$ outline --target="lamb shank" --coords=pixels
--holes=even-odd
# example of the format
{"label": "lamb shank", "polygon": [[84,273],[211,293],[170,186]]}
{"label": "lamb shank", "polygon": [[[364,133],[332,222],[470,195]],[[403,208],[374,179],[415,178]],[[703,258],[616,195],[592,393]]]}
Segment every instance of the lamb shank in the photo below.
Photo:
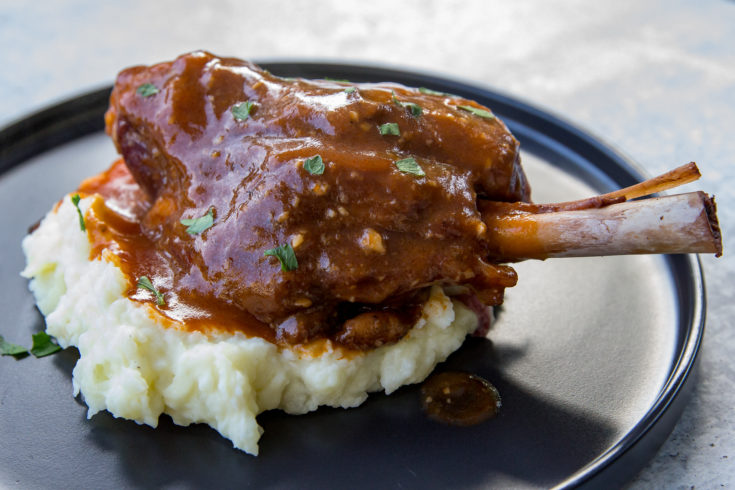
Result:
{"label": "lamb shank", "polygon": [[[325,336],[349,348],[368,349],[399,340],[413,325],[430,284],[451,284],[488,306],[502,303],[504,289],[518,280],[508,261],[559,255],[586,240],[578,236],[556,245],[540,229],[558,237],[571,224],[554,219],[560,213],[593,212],[583,219],[601,222],[594,210],[616,215],[615,206],[634,205],[624,193],[555,206],[531,205],[529,185],[520,163],[518,141],[486,107],[460,97],[393,84],[356,84],[334,81],[279,78],[248,62],[197,51],[167,63],[126,69],[116,80],[105,125],[122,157],[108,172],[83,183],[80,192],[100,192],[108,199],[90,210],[90,231],[98,250],[111,250],[131,281],[130,297],[141,294],[134,283],[147,276],[166,299],[160,310],[172,318],[193,324],[216,317],[222,323],[281,343],[298,344]],[[721,251],[713,201],[702,193],[691,213],[704,220],[703,242],[661,250],[647,246],[600,245],[581,254],[656,252]]]}

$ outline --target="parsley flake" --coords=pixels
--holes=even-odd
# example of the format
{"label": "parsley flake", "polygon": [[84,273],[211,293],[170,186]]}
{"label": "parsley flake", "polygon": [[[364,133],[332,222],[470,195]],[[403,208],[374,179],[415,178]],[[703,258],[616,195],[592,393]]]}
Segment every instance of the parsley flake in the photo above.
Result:
{"label": "parsley flake", "polygon": [[425,173],[413,157],[409,157],[407,158],[395,161],[395,165],[401,172],[415,175],[421,177],[425,176]]}
{"label": "parsley flake", "polygon": [[394,91],[392,91],[392,101],[397,105],[405,108],[409,111],[412,116],[417,117],[421,116],[423,112],[422,108],[417,104],[410,102],[406,102],[404,103],[399,101],[396,96]]}
{"label": "parsley flake", "polygon": [[79,220],[80,228],[82,232],[86,231],[85,221],[81,210],[79,206],[80,198],[79,194],[75,194],[71,196],[71,201],[76,208],[78,214]]}
{"label": "parsley flake", "polygon": [[389,135],[400,136],[400,131],[399,127],[397,123],[386,123],[379,126],[379,133],[382,135]]}
{"label": "parsley flake", "polygon": [[145,98],[149,97],[156,94],[160,91],[156,86],[151,83],[144,83],[138,87],[136,91],[138,95],[139,95]]}
{"label": "parsley flake", "polygon": [[52,338],[47,333],[42,331],[32,335],[33,344],[30,351],[35,357],[40,358],[50,355],[62,350],[60,346],[54,342]]}
{"label": "parsley flake", "polygon": [[275,256],[280,262],[282,271],[292,271],[298,269],[298,263],[292,246],[288,243],[265,251],[263,256]]}
{"label": "parsley flake", "polygon": [[408,109],[412,116],[417,117],[421,116],[423,112],[422,108],[418,105],[414,103],[405,103],[402,105]]}
{"label": "parsley flake", "polygon": [[447,95],[446,93],[437,91],[424,87],[419,87],[419,92],[424,94],[431,95],[443,96]]}
{"label": "parsley flake", "polygon": [[255,105],[252,101],[246,101],[246,102],[238,104],[232,107],[231,111],[235,119],[240,121],[248,119],[252,110]]}
{"label": "parsley flake", "polygon": [[27,356],[29,354],[28,350],[24,347],[19,345],[8,342],[0,335],[0,355],[7,355],[15,357],[16,359]]}
{"label": "parsley flake", "polygon": [[164,306],[165,302],[164,295],[157,290],[152,283],[150,279],[146,276],[141,276],[137,283],[137,287],[140,288],[145,289],[151,292],[155,295],[157,305]]}
{"label": "parsley flake", "polygon": [[303,164],[304,169],[308,171],[311,175],[323,175],[325,168],[321,155],[316,155],[312,157],[305,160]]}
{"label": "parsley flake", "polygon": [[212,226],[214,222],[214,208],[210,207],[207,213],[199,218],[187,219],[180,219],[180,223],[185,226],[187,226],[186,232],[193,235],[200,234]]}
{"label": "parsley flake", "polygon": [[494,119],[496,115],[487,110],[481,109],[466,105],[459,105],[458,108],[471,113],[477,116],[488,119]]}
{"label": "parsley flake", "polygon": [[344,89],[344,91],[345,93],[350,94],[355,93],[357,89],[355,88],[357,87],[348,87]]}

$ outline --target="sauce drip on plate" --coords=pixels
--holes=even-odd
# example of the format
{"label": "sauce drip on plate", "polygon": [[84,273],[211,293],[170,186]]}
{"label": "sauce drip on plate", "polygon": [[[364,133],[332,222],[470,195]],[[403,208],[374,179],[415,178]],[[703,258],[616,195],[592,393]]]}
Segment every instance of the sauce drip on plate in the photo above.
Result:
{"label": "sauce drip on plate", "polygon": [[423,409],[429,418],[452,425],[461,426],[469,426],[478,424],[496,416],[501,406],[501,400],[498,390],[486,380],[476,375],[462,372],[445,372],[435,374],[426,380],[421,388]]}

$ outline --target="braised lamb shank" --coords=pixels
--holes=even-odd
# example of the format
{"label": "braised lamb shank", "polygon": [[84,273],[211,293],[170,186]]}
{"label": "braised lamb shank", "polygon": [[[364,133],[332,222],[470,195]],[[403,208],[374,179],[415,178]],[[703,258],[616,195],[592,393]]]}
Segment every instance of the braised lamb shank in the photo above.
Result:
{"label": "braised lamb shank", "polygon": [[[530,190],[519,160],[519,144],[502,122],[477,103],[459,97],[392,84],[350,84],[334,81],[279,78],[248,62],[197,51],[167,63],[127,69],[117,78],[106,117],[107,129],[140,191],[132,219],[137,222],[149,255],[129,267],[131,279],[147,274],[166,295],[169,304],[187,304],[194,317],[209,308],[232,308],[271,328],[276,341],[294,344],[325,336],[359,350],[399,340],[412,325],[429,284],[457,284],[488,306],[502,303],[504,289],[517,283],[514,269],[497,263],[525,257],[504,256],[494,239],[498,225],[507,217],[558,211],[529,204]],[[182,223],[211,213],[212,226],[194,234]],[[132,240],[118,240],[120,261],[135,262]],[[626,199],[617,197],[576,207],[603,208]],[[296,260],[283,262],[276,252],[278,248]]]}

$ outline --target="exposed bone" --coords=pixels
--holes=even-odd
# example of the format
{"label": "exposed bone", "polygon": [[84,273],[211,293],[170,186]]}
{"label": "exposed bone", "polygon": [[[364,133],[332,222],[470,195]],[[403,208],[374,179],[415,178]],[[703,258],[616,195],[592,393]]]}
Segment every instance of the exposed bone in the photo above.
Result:
{"label": "exposed bone", "polygon": [[543,259],[553,257],[569,257],[659,253],[715,253],[718,257],[722,251],[721,238],[713,199],[701,191],[684,194],[632,201],[592,208],[549,212],[510,211],[510,204],[494,206],[490,202],[482,208],[485,221],[490,231],[494,248],[492,255],[503,260]]}
{"label": "exposed bone", "polygon": [[674,188],[699,179],[701,174],[695,162],[691,162],[659,175],[625,188],[589,198],[561,203],[545,204],[538,205],[537,212],[544,212],[581,209],[587,209],[593,207],[599,207],[647,196]]}

